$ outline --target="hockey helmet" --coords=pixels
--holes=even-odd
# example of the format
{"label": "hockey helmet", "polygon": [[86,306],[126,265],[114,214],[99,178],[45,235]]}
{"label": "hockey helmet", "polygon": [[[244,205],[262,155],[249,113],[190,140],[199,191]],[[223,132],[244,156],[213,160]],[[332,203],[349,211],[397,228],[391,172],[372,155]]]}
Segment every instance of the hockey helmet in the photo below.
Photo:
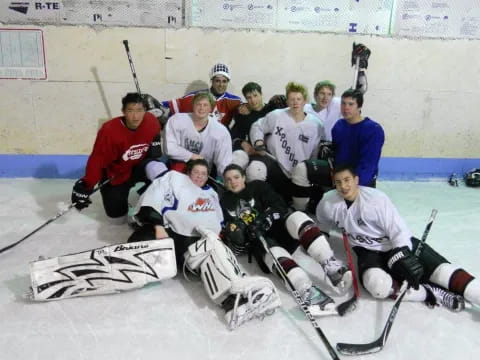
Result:
{"label": "hockey helmet", "polygon": [[480,186],[480,168],[476,168],[469,171],[465,174],[465,182],[467,186],[470,186],[475,187]]}

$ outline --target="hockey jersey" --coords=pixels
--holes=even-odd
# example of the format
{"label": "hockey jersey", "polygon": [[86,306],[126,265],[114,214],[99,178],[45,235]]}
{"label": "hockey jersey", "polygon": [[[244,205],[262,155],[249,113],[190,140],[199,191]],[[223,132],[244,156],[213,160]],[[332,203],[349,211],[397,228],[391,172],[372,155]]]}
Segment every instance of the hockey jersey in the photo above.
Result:
{"label": "hockey jersey", "polygon": [[337,121],[332,130],[332,140],[335,150],[335,164],[348,164],[354,167],[359,177],[359,181],[360,185],[368,186],[373,182],[378,173],[378,166],[385,137],[382,127],[377,123],[366,116],[363,120],[355,124],[349,124],[344,118]]}
{"label": "hockey jersey", "polygon": [[108,121],[102,126],[98,132],[92,152],[87,162],[85,175],[83,180],[89,188],[93,188],[102,178],[104,174],[109,178],[112,185],[117,185],[126,182],[131,176],[133,167],[139,163],[146,155],[152,141],[154,137],[160,133],[161,127],[156,117],[150,113],[146,112],[142,122],[138,128],[134,130],[127,128],[123,121],[123,117],[117,117]]}
{"label": "hockey jersey", "polygon": [[[217,98],[216,96],[216,104],[210,115],[210,118],[220,122],[227,126],[228,126],[231,121],[235,111],[242,101],[238,96],[226,92]],[[165,101],[162,103],[165,107],[169,107],[171,114],[180,113],[191,113],[193,110],[193,97],[199,92],[210,92],[209,88],[190,93],[181,98]]]}
{"label": "hockey jersey", "polygon": [[275,110],[269,113],[264,117],[253,123],[250,132],[250,138],[253,145],[258,140],[263,140],[267,137],[266,142],[268,150],[277,160],[280,166],[287,177],[291,178],[291,170],[299,163],[312,157],[317,147],[323,132],[322,128],[312,114],[307,114],[303,121],[297,123],[289,114],[289,108]]}
{"label": "hockey jersey", "polygon": [[221,174],[226,166],[232,162],[232,143],[230,135],[227,128],[214,120],[208,119],[208,124],[202,131],[198,131],[194,126],[191,113],[180,113],[174,115],[168,121],[164,133],[164,151],[169,158],[179,161],[187,161],[191,158],[192,154],[198,154],[203,156],[210,165],[215,164],[217,171]]}
{"label": "hockey jersey", "polygon": [[352,247],[358,246],[370,250],[386,252],[396,247],[408,246],[412,250],[411,238],[412,234],[398,212],[396,208],[387,196],[379,190],[369,187],[359,186],[359,191],[357,196],[353,203],[348,208],[345,201],[336,190],[332,190],[325,194],[319,203],[316,210],[316,214],[320,228],[323,232],[329,232],[334,229],[346,232],[350,243]]}
{"label": "hockey jersey", "polygon": [[313,104],[306,104],[304,107],[304,111],[315,116],[318,121],[322,124],[323,128],[322,140],[332,141],[332,137],[331,133],[332,129],[336,122],[338,120],[342,117],[341,112],[341,99],[338,97],[334,97],[331,101],[327,107],[318,112],[313,109]]}
{"label": "hockey jersey", "polygon": [[201,188],[194,184],[187,175],[174,171],[170,171],[162,177],[154,180],[139,200],[134,210],[134,214],[138,213],[141,207],[151,207],[163,217],[163,226],[170,229],[176,233],[185,236],[198,236],[195,230],[195,226],[202,225],[218,234],[220,232],[223,221],[223,216],[217,193],[211,187],[207,185]]}

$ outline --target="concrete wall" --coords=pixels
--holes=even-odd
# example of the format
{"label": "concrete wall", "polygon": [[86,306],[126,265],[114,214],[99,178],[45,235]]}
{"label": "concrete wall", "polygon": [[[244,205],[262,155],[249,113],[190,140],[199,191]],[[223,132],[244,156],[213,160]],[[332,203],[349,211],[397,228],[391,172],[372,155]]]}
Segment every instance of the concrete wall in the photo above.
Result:
{"label": "concrete wall", "polygon": [[135,89],[122,41],[128,39],[142,91],[150,93],[160,100],[181,96],[188,91],[206,86],[211,65],[219,61],[229,64],[233,73],[229,91],[240,95],[244,83],[254,80],[262,84],[266,98],[276,93],[282,93],[287,82],[293,80],[304,83],[312,93],[315,82],[328,78],[337,84],[339,93],[351,86],[353,75],[350,65],[350,52],[353,41],[365,43],[372,51],[368,76],[369,88],[362,113],[383,124],[386,134],[383,157],[478,159],[480,155],[478,144],[480,133],[475,105],[480,94],[480,63],[477,59],[480,49],[480,40],[419,40],[350,35],[185,29],[109,28],[41,26],[44,32],[48,81],[0,80],[0,154],[89,154],[97,129],[103,121],[120,114],[120,99],[126,93]]}

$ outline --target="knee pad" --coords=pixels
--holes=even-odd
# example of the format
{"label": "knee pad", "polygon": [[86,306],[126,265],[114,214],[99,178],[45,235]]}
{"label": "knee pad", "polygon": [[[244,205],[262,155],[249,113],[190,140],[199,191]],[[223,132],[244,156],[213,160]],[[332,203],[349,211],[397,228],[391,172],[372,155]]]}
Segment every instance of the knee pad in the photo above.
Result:
{"label": "knee pad", "polygon": [[153,160],[147,163],[145,167],[145,173],[147,178],[151,181],[165,174],[168,170],[168,169],[164,162]]}
{"label": "knee pad", "polygon": [[252,182],[250,181],[257,180],[266,181],[267,177],[267,168],[266,164],[258,160],[253,160],[248,166],[246,169],[246,174],[247,182]]}
{"label": "knee pad", "polygon": [[312,258],[321,263],[333,256],[333,252],[325,237],[321,232],[320,228],[315,224],[311,218],[302,212],[296,211],[291,214],[286,220],[285,225],[289,233],[293,238],[298,239],[302,246]]}
{"label": "knee pad", "polygon": [[232,154],[232,163],[233,163],[240,166],[243,170],[244,169],[248,166],[249,161],[249,157],[247,153],[243,150],[234,150]]}
{"label": "knee pad", "polygon": [[202,238],[189,246],[185,259],[188,268],[199,271],[205,290],[212,301],[217,304],[220,304],[230,295],[232,284],[235,280],[242,277],[243,273],[232,251],[222,243],[216,234],[203,228],[201,232]]}
{"label": "knee pad", "polygon": [[387,272],[380,268],[368,268],[364,273],[362,277],[363,284],[366,289],[373,297],[381,299],[387,298],[391,293],[393,283],[393,279]]}

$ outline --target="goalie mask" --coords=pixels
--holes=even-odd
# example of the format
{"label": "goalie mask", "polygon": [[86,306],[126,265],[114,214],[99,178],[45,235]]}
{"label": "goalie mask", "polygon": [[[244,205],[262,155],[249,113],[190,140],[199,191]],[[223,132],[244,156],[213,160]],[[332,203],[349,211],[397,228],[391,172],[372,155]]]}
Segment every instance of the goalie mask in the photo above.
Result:
{"label": "goalie mask", "polygon": [[465,174],[465,182],[467,186],[477,187],[480,186],[480,168],[476,168],[471,170]]}

